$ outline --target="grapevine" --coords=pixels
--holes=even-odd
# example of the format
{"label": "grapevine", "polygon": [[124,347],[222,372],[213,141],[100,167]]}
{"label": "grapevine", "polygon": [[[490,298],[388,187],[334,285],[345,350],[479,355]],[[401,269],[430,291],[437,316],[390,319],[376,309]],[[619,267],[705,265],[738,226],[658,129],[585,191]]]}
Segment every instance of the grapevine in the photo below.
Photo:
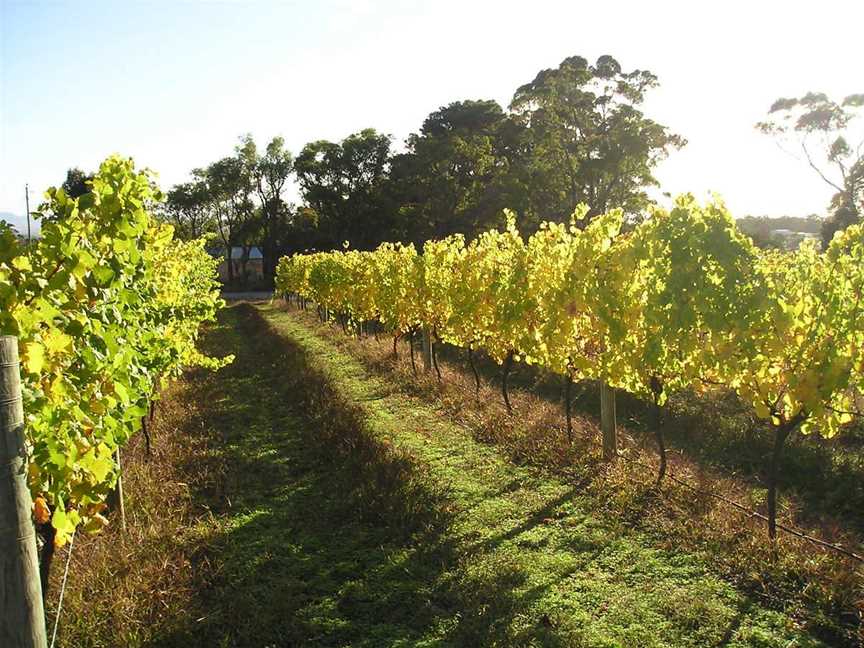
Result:
{"label": "grapevine", "polygon": [[94,533],[106,525],[105,500],[119,476],[114,453],[139,429],[157,387],[190,365],[217,368],[231,359],[210,359],[195,347],[201,322],[212,319],[221,304],[215,279],[216,262],[205,250],[203,241],[182,242],[173,238],[173,228],[152,218],[151,207],[162,198],[148,171],[136,171],[131,160],[114,156],[105,161],[91,182],[90,191],[75,200],[60,189],[49,189],[37,215],[42,221],[41,237],[30,248],[17,241],[9,230],[0,230],[0,334],[17,335],[22,363],[22,382],[28,452],[27,474],[37,522],[50,521],[55,531],[55,546],[63,546],[79,526]]}
{"label": "grapevine", "polygon": [[277,267],[277,291],[309,299],[352,318],[377,319],[397,337],[427,326],[439,339],[472,352],[481,349],[504,368],[503,395],[509,410],[506,382],[511,363],[520,361],[545,368],[570,382],[591,379],[625,390],[653,406],[660,464],[658,484],[667,469],[660,412],[671,394],[687,389],[701,391],[719,386],[733,390],[775,429],[774,451],[768,465],[769,534],[775,536],[777,469],[784,441],[796,430],[830,436],[859,413],[864,382],[864,302],[864,228],[856,225],[837,235],[824,254],[809,244],[794,252],[761,251],[740,231],[719,199],[702,206],[690,195],[679,196],[671,210],[654,208],[646,219],[626,232],[619,209],[596,217],[584,230],[577,226],[589,209],[580,205],[569,224],[543,223],[533,235],[524,238],[509,211],[503,229],[492,229],[466,243],[460,235],[425,243],[421,255],[411,246],[387,243],[372,252],[327,252],[284,257]]}

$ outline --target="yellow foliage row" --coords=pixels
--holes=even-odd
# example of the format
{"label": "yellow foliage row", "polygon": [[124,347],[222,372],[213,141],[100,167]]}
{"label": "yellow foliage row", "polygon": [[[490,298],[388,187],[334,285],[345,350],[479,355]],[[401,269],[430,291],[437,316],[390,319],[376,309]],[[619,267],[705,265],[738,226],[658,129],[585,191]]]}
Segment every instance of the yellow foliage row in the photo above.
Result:
{"label": "yellow foliage row", "polygon": [[372,252],[350,251],[296,255],[281,259],[277,271],[277,291],[297,294],[358,321],[377,320],[399,335],[427,325],[444,342],[484,350],[500,364],[511,352],[517,359],[575,379],[597,379],[662,406],[671,391],[721,384],[736,390],[761,416],[777,425],[798,426],[830,435],[853,416],[864,373],[864,332],[861,297],[864,284],[864,232],[859,225],[840,232],[824,254],[809,244],[794,252],[761,251],[741,233],[720,201],[700,206],[690,195],[680,196],[671,210],[655,208],[647,219],[625,232],[623,214],[616,210],[595,218],[583,231],[575,226],[587,211],[579,207],[569,225],[545,223],[527,239],[520,234],[510,213],[503,231],[490,230],[468,243],[459,235],[425,243],[420,255],[413,246],[387,243]]}
{"label": "yellow foliage row", "polygon": [[18,336],[22,367],[22,379],[28,450],[28,477],[35,504],[34,515],[37,522],[53,521],[57,545],[62,545],[80,524],[94,532],[106,522],[101,515],[106,497],[117,479],[116,450],[138,430],[159,382],[170,378],[189,365],[219,366],[223,362],[205,357],[195,347],[201,322],[212,319],[220,305],[215,262],[204,248],[204,241],[175,241],[172,226],[154,220],[149,209],[161,197],[148,173],[135,171],[132,161],[113,156],[103,163],[91,184],[91,192],[75,200],[59,189],[50,189],[41,208],[42,236],[30,248],[17,241],[9,229],[0,229],[0,333]]}

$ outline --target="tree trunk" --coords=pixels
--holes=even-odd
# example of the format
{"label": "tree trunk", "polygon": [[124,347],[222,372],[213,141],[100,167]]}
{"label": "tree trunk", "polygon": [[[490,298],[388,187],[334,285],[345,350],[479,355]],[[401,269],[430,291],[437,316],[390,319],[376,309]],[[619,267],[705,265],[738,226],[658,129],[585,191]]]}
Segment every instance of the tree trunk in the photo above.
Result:
{"label": "tree trunk", "polygon": [[480,377],[476,366],[474,360],[473,353],[473,349],[470,344],[467,349],[468,360],[474,376],[475,382],[475,395],[479,396],[480,386]]}
{"label": "tree trunk", "polygon": [[393,338],[393,357],[398,360],[398,356],[397,343],[400,336],[400,335],[396,334]]}
{"label": "tree trunk", "polygon": [[47,599],[47,595],[49,587],[51,567],[55,553],[54,539],[56,535],[56,531],[50,522],[39,526],[38,532],[43,541],[39,557],[39,567],[43,601]]}
{"label": "tree trunk", "polygon": [[118,467],[118,474],[115,487],[108,495],[106,502],[111,510],[116,510],[119,516],[121,529],[125,532],[126,527],[125,503],[123,490],[121,456],[119,447],[115,452],[115,457]]}
{"label": "tree trunk", "polygon": [[413,328],[410,332],[408,341],[410,352],[412,370],[415,377],[417,376],[417,369],[415,360],[414,345],[414,331]]}
{"label": "tree trunk", "polygon": [[513,409],[509,399],[508,386],[508,382],[509,374],[512,368],[514,352],[510,351],[507,356],[504,363],[502,377],[502,394],[508,413],[512,414]]}
{"label": "tree trunk", "polygon": [[242,248],[240,264],[241,268],[241,273],[243,284],[245,285],[247,281],[248,277],[247,267],[251,250],[249,246],[244,245]]}
{"label": "tree trunk", "polygon": [[769,464],[767,502],[768,534],[772,544],[776,542],[777,485],[779,470],[779,464],[785,442],[795,425],[790,421],[783,425],[779,426],[775,429],[774,442]]}
{"label": "tree trunk", "polygon": [[233,284],[234,278],[234,272],[232,254],[232,246],[228,245],[227,248],[227,281],[228,285]]}
{"label": "tree trunk", "polygon": [[564,378],[565,382],[565,410],[568,441],[571,446],[573,442],[572,413],[572,386],[573,382],[569,373],[567,373]]}
{"label": "tree trunk", "polygon": [[273,239],[272,228],[268,223],[267,231],[265,235],[265,239],[262,245],[262,268],[264,276],[268,278],[274,278],[277,261],[275,252],[276,246]]}
{"label": "tree trunk", "polygon": [[435,336],[435,339],[430,338],[429,343],[431,348],[431,352],[432,362],[437,376],[437,380],[439,384],[442,382],[442,378],[437,359],[437,336]]}
{"label": "tree trunk", "polygon": [[141,419],[142,431],[144,435],[145,441],[145,449],[146,457],[150,458],[151,454],[151,438],[148,423],[147,417],[142,417]]}
{"label": "tree trunk", "polygon": [[662,411],[660,406],[656,397],[653,403],[653,419],[655,436],[657,443],[659,462],[659,467],[657,481],[657,486],[660,486],[665,476],[667,468],[667,456],[665,442],[664,431],[662,425]]}

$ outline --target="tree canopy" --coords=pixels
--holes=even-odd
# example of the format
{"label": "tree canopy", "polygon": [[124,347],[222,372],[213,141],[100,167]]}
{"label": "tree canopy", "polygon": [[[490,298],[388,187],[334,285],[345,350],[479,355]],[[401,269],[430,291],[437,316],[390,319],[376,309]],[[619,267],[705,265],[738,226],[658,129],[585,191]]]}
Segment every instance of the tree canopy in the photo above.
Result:
{"label": "tree canopy", "polygon": [[419,132],[408,136],[406,153],[395,157],[393,167],[393,186],[402,206],[402,213],[409,219],[408,228],[414,242],[455,233],[473,235],[501,221],[502,210],[508,207],[524,213],[527,204],[521,171],[524,140],[521,127],[493,100],[454,102],[430,114],[424,122]]}
{"label": "tree canopy", "polygon": [[303,199],[317,213],[318,227],[326,241],[333,247],[347,239],[353,247],[363,249],[375,247],[385,237],[392,232],[391,214],[382,208],[385,182],[389,173],[391,137],[371,129],[365,129],[337,143],[324,140],[315,141],[306,145],[296,159],[294,167]]}
{"label": "tree canopy", "polygon": [[88,174],[76,166],[67,170],[67,174],[65,179],[61,186],[67,195],[72,198],[78,198],[92,191],[88,183],[94,178],[93,174]]}
{"label": "tree canopy", "polygon": [[286,148],[282,137],[274,137],[260,154],[251,135],[245,135],[237,149],[237,154],[243,165],[247,178],[251,183],[258,201],[258,222],[257,227],[261,241],[265,274],[274,275],[278,255],[279,243],[284,235],[290,215],[289,207],[283,199],[284,188],[293,171],[294,160],[290,151]]}
{"label": "tree canopy", "polygon": [[[485,98],[454,101],[431,112],[400,149],[394,149],[392,137],[370,127],[336,141],[320,139],[307,143],[294,159],[279,136],[261,150],[250,135],[242,136],[233,154],[192,173],[192,179],[169,190],[165,214],[184,236],[213,229],[225,247],[261,245],[266,275],[272,276],[279,255],[310,249],[340,249],[347,240],[352,249],[371,250],[384,241],[407,243],[459,234],[470,241],[484,231],[504,224],[503,210],[511,209],[525,234],[533,232],[542,220],[567,223],[579,203],[591,205],[578,226],[583,227],[598,214],[620,207],[628,220],[638,220],[652,203],[646,190],[657,182],[652,172],[659,161],[686,141],[643,113],[641,107],[647,92],[658,85],[657,77],[645,70],[624,71],[614,57],[602,56],[593,65],[580,56],[571,56],[556,68],[540,71],[532,81],[517,88],[509,108]],[[302,202],[297,208],[286,202],[285,194],[294,183]]]}
{"label": "tree canopy", "polygon": [[856,143],[851,126],[861,115],[864,104],[864,93],[850,95],[837,102],[820,92],[809,92],[799,98],[781,98],[772,103],[766,119],[756,125],[757,129],[800,151],[809,167],[836,192],[830,203],[830,216],[825,222],[822,229],[823,247],[827,248],[835,233],[861,220],[864,209],[864,138]]}
{"label": "tree canopy", "polygon": [[610,56],[601,56],[593,66],[580,56],[566,58],[557,68],[540,71],[534,80],[518,88],[510,105],[512,113],[524,125],[530,149],[527,159],[531,208],[545,220],[565,222],[579,203],[590,205],[586,221],[611,208],[621,207],[628,215],[638,215],[651,203],[644,189],[657,183],[652,170],[673,149],[683,146],[687,142],[666,127],[646,117],[639,108],[644,100],[646,92],[658,84],[657,76],[645,70],[623,71],[620,64]]}
{"label": "tree canopy", "polygon": [[209,203],[209,193],[205,178],[198,178],[193,181],[176,185],[169,190],[166,195],[165,210],[167,218],[175,227],[177,237],[186,240],[196,239],[207,233],[214,231],[216,224]]}

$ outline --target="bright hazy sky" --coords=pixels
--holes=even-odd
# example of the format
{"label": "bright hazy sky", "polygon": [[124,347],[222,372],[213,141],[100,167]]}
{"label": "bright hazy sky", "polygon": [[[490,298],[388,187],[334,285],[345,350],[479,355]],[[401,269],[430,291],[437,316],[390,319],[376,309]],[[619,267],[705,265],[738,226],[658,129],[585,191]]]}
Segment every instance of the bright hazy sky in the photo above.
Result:
{"label": "bright hazy sky", "polygon": [[663,163],[656,173],[666,192],[721,193],[735,214],[821,214],[832,193],[800,160],[794,159],[753,128],[775,98],[819,90],[837,98],[864,91],[864,59],[860,39],[864,2],[823,0],[816,5],[785,1],[668,2],[488,1],[459,0],[417,1],[195,2],[165,1],[60,2],[0,0],[0,212],[24,213],[24,182],[39,196],[47,186],[61,183],[69,166],[93,170],[105,156],[117,151],[157,171],[163,188],[187,178],[189,170],[230,154],[241,133],[251,132],[259,143],[281,134],[295,154],[307,142],[321,138],[337,140],[364,127],[373,127],[402,141],[433,110],[455,100],[493,98],[506,107],[517,87],[572,54],[594,60],[604,53],[616,57],[625,69],[646,68],[658,75],[661,85],[650,93],[644,112],[687,138],[690,144]]}

